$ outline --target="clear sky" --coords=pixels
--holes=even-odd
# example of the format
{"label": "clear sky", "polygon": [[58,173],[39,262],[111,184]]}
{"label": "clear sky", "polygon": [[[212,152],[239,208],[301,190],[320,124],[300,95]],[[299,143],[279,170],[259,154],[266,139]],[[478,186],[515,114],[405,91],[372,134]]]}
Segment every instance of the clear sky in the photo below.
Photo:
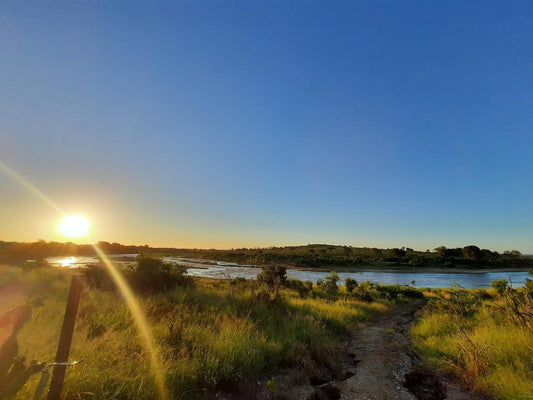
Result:
{"label": "clear sky", "polygon": [[[385,247],[407,246],[417,249],[473,244],[497,250],[514,249],[533,254],[533,1],[237,1],[189,1],[178,2],[92,1],[3,1],[0,6],[0,161],[17,171],[69,213],[84,213],[94,224],[89,240],[184,247],[242,247],[316,243]],[[0,174],[0,240],[61,240],[54,228],[60,216],[50,207],[7,176]]]}

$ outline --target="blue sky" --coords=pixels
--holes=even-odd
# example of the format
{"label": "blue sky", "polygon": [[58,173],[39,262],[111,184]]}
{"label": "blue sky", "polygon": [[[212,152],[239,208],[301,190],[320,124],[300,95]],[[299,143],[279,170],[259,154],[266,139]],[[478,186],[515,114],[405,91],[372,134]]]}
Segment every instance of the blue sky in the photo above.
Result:
{"label": "blue sky", "polygon": [[[0,15],[0,160],[27,178],[69,212],[85,214],[94,222],[91,239],[143,244],[203,247],[231,247],[318,243],[387,247],[403,245],[420,249],[473,244],[498,250],[516,249],[533,254],[533,149],[533,3],[525,2],[348,1],[344,2],[276,1],[92,2],[2,2]],[[54,228],[58,215],[10,179],[0,175],[0,240],[59,240]]]}

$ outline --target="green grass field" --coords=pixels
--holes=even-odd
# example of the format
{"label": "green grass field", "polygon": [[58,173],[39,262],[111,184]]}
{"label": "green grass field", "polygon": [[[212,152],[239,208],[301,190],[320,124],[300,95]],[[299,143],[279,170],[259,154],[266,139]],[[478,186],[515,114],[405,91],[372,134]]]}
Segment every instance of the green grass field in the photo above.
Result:
{"label": "green grass field", "polygon": [[[246,282],[236,282],[195,279],[193,286],[178,287],[166,293],[142,295],[139,300],[151,326],[161,355],[160,361],[171,398],[191,398],[200,389],[214,390],[218,387],[263,374],[274,374],[284,367],[301,364],[311,348],[315,353],[331,351],[354,323],[366,320],[389,309],[393,304],[389,301],[360,302],[339,293],[339,300],[327,300],[317,297],[302,298],[293,290],[283,289],[279,299],[267,302],[261,301],[253,284]],[[86,358],[85,363],[68,368],[63,393],[65,399],[155,399],[157,395],[147,355],[140,343],[129,312],[117,292],[86,288],[82,294],[71,352],[71,360]],[[0,284],[4,286],[17,285],[24,291],[13,297],[12,307],[28,301],[33,307],[32,316],[19,333],[20,354],[30,359],[51,362],[55,354],[72,271],[46,268],[24,272],[19,269],[3,268],[0,272]],[[32,398],[40,373],[31,378],[16,399]]]}
{"label": "green grass field", "polygon": [[462,291],[442,290],[436,295],[438,299],[434,307],[430,305],[411,330],[416,349],[428,366],[437,371],[455,374],[468,387],[497,399],[508,400],[520,400],[533,399],[533,317],[530,299],[522,297],[526,290],[515,291],[517,311],[525,315],[525,319],[521,321],[515,318],[515,312],[508,307],[514,304],[491,289],[490,291]]}

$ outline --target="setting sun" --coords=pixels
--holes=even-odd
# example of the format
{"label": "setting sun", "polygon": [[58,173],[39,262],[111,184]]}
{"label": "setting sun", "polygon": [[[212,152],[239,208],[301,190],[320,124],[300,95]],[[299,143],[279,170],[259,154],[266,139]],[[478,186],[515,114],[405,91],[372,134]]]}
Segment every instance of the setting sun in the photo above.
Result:
{"label": "setting sun", "polygon": [[88,234],[90,226],[90,222],[86,217],[79,215],[72,215],[66,217],[58,223],[58,232],[62,235],[68,238],[75,238],[84,237]]}

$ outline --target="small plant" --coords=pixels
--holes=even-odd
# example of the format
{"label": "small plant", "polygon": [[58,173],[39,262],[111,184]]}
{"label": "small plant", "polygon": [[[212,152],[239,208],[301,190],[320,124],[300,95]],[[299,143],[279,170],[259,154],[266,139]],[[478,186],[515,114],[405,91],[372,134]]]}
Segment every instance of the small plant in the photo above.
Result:
{"label": "small plant", "polygon": [[274,376],[271,380],[267,381],[266,386],[266,387],[269,391],[273,393],[277,393],[278,391],[277,385],[276,384]]}
{"label": "small plant", "polygon": [[500,279],[492,281],[491,286],[496,290],[499,295],[503,295],[505,291],[506,291],[508,287],[508,283],[506,279]]}

